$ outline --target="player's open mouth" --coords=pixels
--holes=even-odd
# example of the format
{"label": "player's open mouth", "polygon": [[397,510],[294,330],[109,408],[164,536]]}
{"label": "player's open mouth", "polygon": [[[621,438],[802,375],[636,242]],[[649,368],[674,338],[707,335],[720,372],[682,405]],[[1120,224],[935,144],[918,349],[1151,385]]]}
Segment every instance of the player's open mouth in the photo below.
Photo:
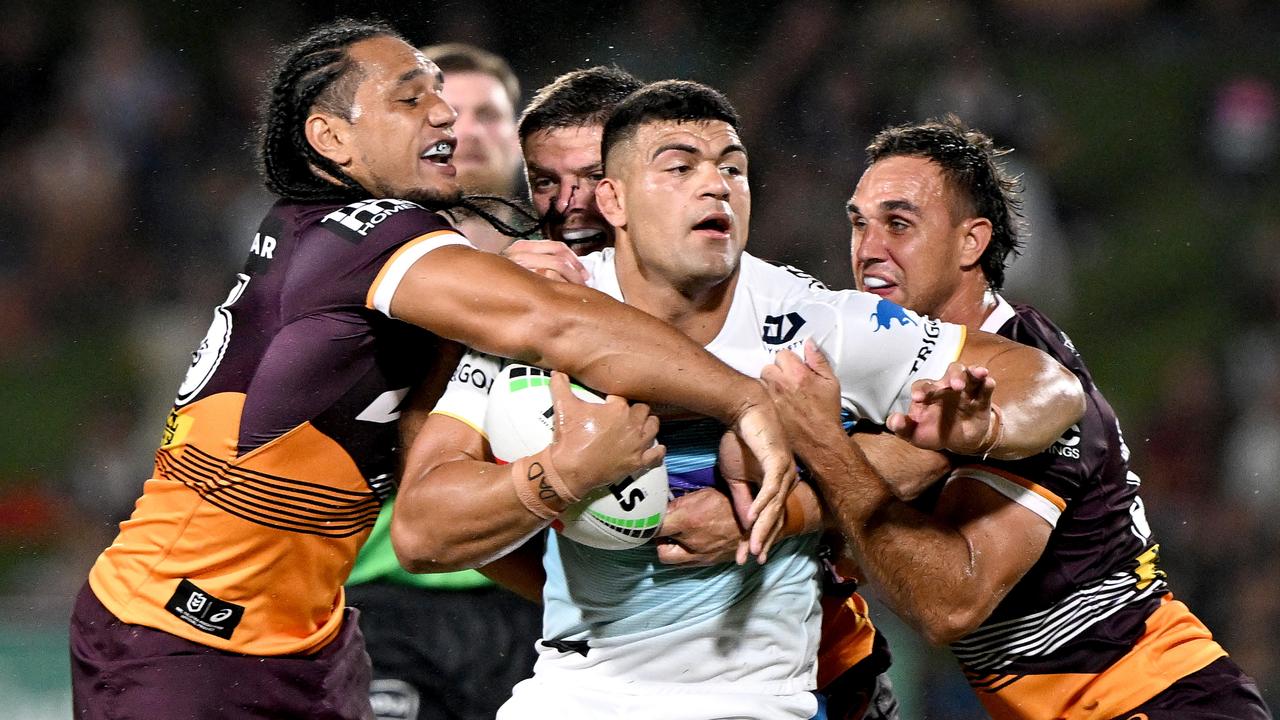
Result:
{"label": "player's open mouth", "polygon": [[715,213],[705,217],[692,227],[693,231],[700,232],[727,239],[732,226],[732,217],[724,213]]}
{"label": "player's open mouth", "polygon": [[421,158],[435,164],[445,166],[449,165],[453,157],[455,147],[455,143],[449,140],[441,140],[433,145],[421,154]]}

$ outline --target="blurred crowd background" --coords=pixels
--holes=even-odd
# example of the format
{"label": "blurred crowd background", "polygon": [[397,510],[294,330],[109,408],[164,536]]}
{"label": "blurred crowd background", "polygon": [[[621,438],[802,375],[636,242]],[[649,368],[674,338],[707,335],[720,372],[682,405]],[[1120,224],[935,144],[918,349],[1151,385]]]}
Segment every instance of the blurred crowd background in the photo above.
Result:
{"label": "blurred crowd background", "polygon": [[[1280,698],[1280,477],[1280,5],[1272,0],[1048,0],[696,3],[678,1],[343,3],[6,0],[0,19],[0,70],[6,93],[0,120],[0,657],[0,695],[21,718],[68,716],[65,624],[72,597],[147,478],[167,408],[214,305],[223,300],[270,198],[255,176],[251,146],[259,89],[274,45],[334,16],[380,14],[415,42],[466,41],[507,56],[529,93],[564,70],[615,62],[645,79],[690,78],[724,89],[742,113],[755,199],[751,251],[801,266],[837,288],[851,285],[844,205],[862,169],[862,149],[875,129],[952,111],[1015,150],[1008,162],[1023,178],[1031,233],[1025,254],[1012,267],[1007,296],[1041,305],[1070,333],[1122,419],[1171,584],[1257,679],[1273,707]],[[948,653],[924,648],[882,612],[896,655],[895,678],[909,718],[982,719]]]}

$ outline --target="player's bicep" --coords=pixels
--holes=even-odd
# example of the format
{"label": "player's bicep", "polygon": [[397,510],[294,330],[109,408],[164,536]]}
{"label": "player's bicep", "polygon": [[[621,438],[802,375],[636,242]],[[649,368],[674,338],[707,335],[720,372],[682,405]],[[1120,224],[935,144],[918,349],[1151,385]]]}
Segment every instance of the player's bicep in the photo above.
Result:
{"label": "player's bicep", "polygon": [[1012,361],[1017,365],[1026,365],[1028,369],[1041,368],[1051,368],[1057,365],[1048,355],[1037,349],[992,333],[981,331],[970,331],[956,361],[969,366],[979,365],[988,367],[998,358],[1005,362]]}
{"label": "player's bicep", "polygon": [[489,455],[487,442],[480,430],[457,418],[439,413],[431,413],[415,438],[406,457],[402,491],[411,490],[414,485],[423,481],[428,474],[446,463],[465,460],[492,461]]}
{"label": "player's bicep", "polygon": [[[976,567],[973,575],[986,586],[991,610],[1038,560],[1046,547],[1058,515],[1036,505],[1035,500],[1008,487],[1004,487],[960,470],[953,475],[943,490],[935,507],[935,515],[956,527],[969,543]],[[1034,490],[1023,488],[1025,492],[1035,494]]]}
{"label": "player's bicep", "polygon": [[528,356],[532,335],[554,326],[545,315],[552,313],[557,285],[523,269],[504,258],[465,247],[448,246],[436,249],[418,259],[400,278],[389,305],[391,316],[430,330],[441,336],[462,342],[486,352],[528,361],[537,360]]}

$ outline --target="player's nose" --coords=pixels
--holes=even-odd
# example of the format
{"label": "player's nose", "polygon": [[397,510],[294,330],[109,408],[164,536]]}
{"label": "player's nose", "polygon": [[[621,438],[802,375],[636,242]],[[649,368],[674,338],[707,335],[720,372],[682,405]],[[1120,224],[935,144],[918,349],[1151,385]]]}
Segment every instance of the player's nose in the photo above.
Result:
{"label": "player's nose", "polygon": [[453,126],[458,119],[458,114],[451,105],[438,95],[431,95],[434,101],[428,110],[427,117],[428,122],[434,127],[439,128],[448,128]]}

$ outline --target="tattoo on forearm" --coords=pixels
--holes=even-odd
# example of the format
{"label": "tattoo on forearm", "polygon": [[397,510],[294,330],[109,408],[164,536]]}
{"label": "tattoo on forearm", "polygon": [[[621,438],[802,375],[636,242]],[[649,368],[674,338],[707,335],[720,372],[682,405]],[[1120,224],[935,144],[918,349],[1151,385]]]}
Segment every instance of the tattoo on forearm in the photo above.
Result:
{"label": "tattoo on forearm", "polygon": [[537,461],[532,461],[529,466],[527,473],[528,481],[538,483],[538,492],[540,499],[544,502],[552,501],[562,503],[563,501],[553,488],[548,484],[546,473],[541,463]]}

